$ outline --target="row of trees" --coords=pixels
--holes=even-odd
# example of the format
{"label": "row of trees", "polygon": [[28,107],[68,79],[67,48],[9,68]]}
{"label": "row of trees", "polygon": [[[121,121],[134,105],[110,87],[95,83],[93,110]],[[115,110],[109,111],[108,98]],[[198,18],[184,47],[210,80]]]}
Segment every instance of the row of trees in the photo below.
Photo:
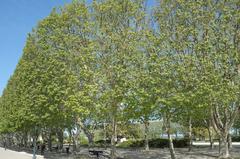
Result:
{"label": "row of trees", "polygon": [[39,134],[45,134],[50,140],[52,132],[56,132],[61,140],[63,131],[68,130],[72,138],[76,151],[78,147],[78,137],[81,129],[86,135],[92,145],[94,136],[91,129],[97,125],[111,125],[111,159],[116,158],[115,137],[118,123],[141,122],[145,125],[146,150],[148,148],[148,129],[149,121],[153,119],[163,119],[164,127],[169,139],[169,146],[172,159],[176,159],[171,137],[171,122],[176,122],[189,127],[190,146],[192,141],[192,123],[202,122],[210,131],[214,130],[218,135],[224,145],[221,154],[225,157],[229,157],[229,151],[227,141],[229,137],[229,132],[240,111],[239,98],[240,81],[239,35],[240,37],[239,24],[240,18],[239,9],[240,5],[238,0],[209,0],[201,1],[163,0],[158,2],[155,8],[148,7],[146,0],[95,0],[89,5],[82,1],[74,1],[62,8],[53,10],[51,14],[39,23],[37,27],[29,34],[23,54],[13,75],[10,79],[0,99],[0,130],[2,134],[16,133],[24,137],[29,135],[36,139]]}

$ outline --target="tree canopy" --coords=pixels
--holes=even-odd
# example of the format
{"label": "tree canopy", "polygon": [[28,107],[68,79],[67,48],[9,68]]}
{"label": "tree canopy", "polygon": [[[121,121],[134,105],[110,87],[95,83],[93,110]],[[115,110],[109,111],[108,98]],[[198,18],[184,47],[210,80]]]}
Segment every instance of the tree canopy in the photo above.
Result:
{"label": "tree canopy", "polygon": [[[77,0],[61,8],[54,9],[49,16],[39,22],[37,26],[29,35],[21,58],[0,99],[0,130],[1,134],[10,133],[27,133],[31,134],[37,129],[39,134],[48,131],[54,130],[62,133],[67,129],[82,129],[88,137],[89,141],[93,140],[94,136],[91,129],[94,125],[109,124],[111,132],[111,158],[115,159],[115,143],[117,124],[126,122],[139,121],[145,122],[147,131],[148,121],[155,119],[163,119],[166,130],[169,136],[171,157],[176,158],[171,140],[170,123],[190,124],[189,130],[191,135],[192,121],[206,120],[224,142],[224,158],[229,156],[227,141],[230,131],[240,111],[239,99],[240,77],[240,63],[239,55],[240,49],[239,38],[240,34],[239,27],[239,0],[212,0],[188,2],[181,0],[159,1],[155,8],[150,8],[145,0],[96,0],[87,6],[87,2]],[[146,135],[146,145],[148,140]]]}

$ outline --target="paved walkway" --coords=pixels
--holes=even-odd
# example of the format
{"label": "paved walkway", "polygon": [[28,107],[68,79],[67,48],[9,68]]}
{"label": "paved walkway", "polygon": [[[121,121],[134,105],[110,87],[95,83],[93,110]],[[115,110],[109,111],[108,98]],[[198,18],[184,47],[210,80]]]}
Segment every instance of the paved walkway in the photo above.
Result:
{"label": "paved walkway", "polygon": [[[193,145],[196,146],[205,146],[210,145],[210,142],[196,141],[198,142],[193,142]],[[232,142],[232,145],[235,146],[240,146],[240,142]],[[219,142],[214,142],[214,145],[219,145]]]}
{"label": "paved walkway", "polygon": [[[25,152],[18,152],[7,149],[8,150],[3,150],[5,149],[0,147],[0,159],[32,159],[32,154],[29,154]],[[41,156],[37,155],[37,159],[45,159]]]}
{"label": "paved walkway", "polygon": [[[171,159],[168,148],[161,149],[159,148],[152,149],[149,151],[145,151],[139,148],[140,149],[117,149],[118,155],[127,159]],[[218,156],[218,148],[216,145],[215,148],[211,150],[208,146],[205,146],[209,143],[202,143],[201,141],[197,147],[193,147],[193,148],[192,152],[188,152],[188,148],[176,148],[176,154],[178,159],[216,159]],[[10,150],[6,150],[6,151],[2,148],[0,148],[0,159],[32,159],[32,154],[31,154],[24,152],[18,152]],[[72,159],[76,158],[77,157],[72,154],[68,155],[65,153],[53,153],[55,152],[50,153],[46,152],[45,155],[45,159]],[[240,159],[240,148],[238,144],[234,144],[233,148],[231,149],[231,153],[232,157],[237,157],[235,158]],[[79,159],[90,159],[88,153],[89,148],[81,148],[80,154],[78,156]],[[37,159],[44,159],[42,156],[37,156]],[[98,150],[103,150],[105,149],[95,148]],[[107,151],[110,152],[109,148]]]}

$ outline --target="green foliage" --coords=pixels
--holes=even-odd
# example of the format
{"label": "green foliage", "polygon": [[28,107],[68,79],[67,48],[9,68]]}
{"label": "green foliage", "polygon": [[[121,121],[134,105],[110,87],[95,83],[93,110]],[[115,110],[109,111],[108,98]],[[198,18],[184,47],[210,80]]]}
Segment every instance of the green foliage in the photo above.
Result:
{"label": "green foliage", "polygon": [[[118,147],[123,148],[137,148],[144,147],[144,140],[129,140],[125,141],[117,145]],[[151,148],[165,148],[169,146],[169,142],[168,139],[164,139],[159,138],[155,139],[151,139],[149,142],[150,149]],[[173,143],[175,147],[180,148],[187,147],[188,145],[188,140],[186,139],[175,139],[174,141],[173,139]]]}
{"label": "green foliage", "polygon": [[232,136],[232,142],[240,142],[240,136]]}
{"label": "green foliage", "polygon": [[[77,0],[61,8],[54,9],[49,16],[42,20],[29,35],[21,58],[0,99],[0,133],[23,132],[34,134],[49,129],[82,129],[87,136],[91,135],[97,127],[102,127],[103,123],[108,125],[108,136],[116,137],[114,126],[119,125],[118,135],[133,136],[138,133],[133,128],[125,123],[144,123],[161,118],[186,126],[191,118],[195,125],[205,125],[201,121],[212,121],[215,130],[223,139],[232,127],[240,109],[239,102],[240,75],[239,44],[239,3],[235,0],[225,1],[221,0],[217,1],[212,0],[188,2],[181,0],[162,1],[149,13],[145,0],[109,0],[93,1],[89,6],[83,1]],[[150,141],[150,145],[161,147],[165,140]],[[131,145],[131,141],[123,143],[123,147]],[[144,141],[139,141],[132,145],[142,145]],[[235,128],[240,124],[235,123]]]}

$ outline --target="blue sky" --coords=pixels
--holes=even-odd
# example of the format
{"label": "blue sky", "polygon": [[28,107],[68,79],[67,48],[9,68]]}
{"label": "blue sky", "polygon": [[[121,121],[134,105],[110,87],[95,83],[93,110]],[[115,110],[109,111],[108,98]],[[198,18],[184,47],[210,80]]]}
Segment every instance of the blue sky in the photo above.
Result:
{"label": "blue sky", "polygon": [[71,0],[1,0],[0,11],[0,96],[5,87],[9,78],[13,73],[18,62],[22,54],[22,51],[25,45],[27,34],[31,32],[33,28],[37,25],[38,21],[49,15],[53,7],[61,6],[67,3],[71,2]]}
{"label": "blue sky", "polygon": [[[67,3],[69,3],[73,0],[1,0],[0,11],[0,96],[3,90],[6,86],[8,80],[13,73],[20,57],[21,57],[27,36],[37,24],[40,20],[47,16],[51,11],[53,7],[62,6]],[[148,0],[149,5],[153,5],[154,0]]]}

